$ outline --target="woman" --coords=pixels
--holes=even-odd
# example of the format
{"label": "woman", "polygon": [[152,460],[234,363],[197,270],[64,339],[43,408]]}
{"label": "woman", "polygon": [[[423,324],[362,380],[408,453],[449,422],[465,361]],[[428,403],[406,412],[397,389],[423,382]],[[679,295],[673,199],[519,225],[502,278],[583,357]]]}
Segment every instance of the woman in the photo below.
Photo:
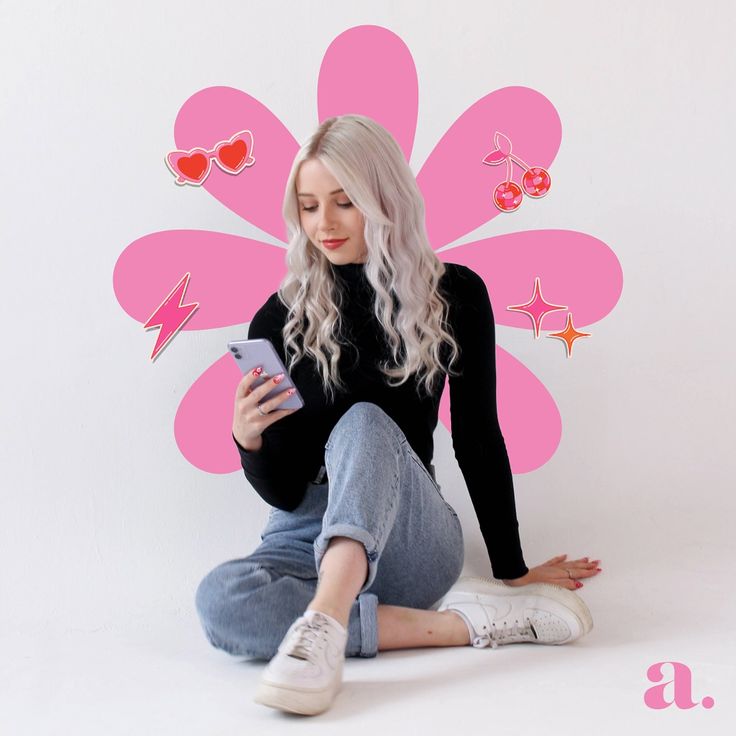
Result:
{"label": "woman", "polygon": [[[237,388],[232,430],[246,478],[263,499],[273,507],[259,547],[248,557],[223,563],[205,577],[197,591],[197,609],[210,643],[232,654],[269,659],[256,698],[258,703],[309,715],[327,710],[341,686],[344,656],[375,656],[378,650],[428,646],[485,645],[524,642],[563,644],[586,634],[593,624],[586,606],[572,590],[598,571],[597,561],[557,557],[530,569],[525,565],[519,539],[511,471],[496,411],[495,340],[493,314],[484,281],[467,267],[439,261],[426,238],[423,199],[400,148],[387,131],[368,117],[346,115],[324,121],[297,155],[287,183],[283,212],[289,234],[286,279],[252,319],[248,337],[270,339],[306,403],[300,410],[279,409],[288,391],[262,402],[281,380],[277,375],[254,389],[259,370],[244,376]],[[449,378],[453,448],[470,493],[496,580],[459,577],[463,564],[463,537],[459,519],[434,479],[433,436],[446,374]]]}

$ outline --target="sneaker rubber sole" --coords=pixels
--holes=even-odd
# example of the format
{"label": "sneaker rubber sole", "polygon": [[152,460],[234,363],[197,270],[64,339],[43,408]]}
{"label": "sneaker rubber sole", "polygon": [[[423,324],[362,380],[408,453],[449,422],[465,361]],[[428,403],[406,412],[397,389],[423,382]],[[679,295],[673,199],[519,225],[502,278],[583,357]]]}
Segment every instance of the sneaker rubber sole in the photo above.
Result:
{"label": "sneaker rubber sole", "polygon": [[289,687],[261,680],[254,696],[254,702],[270,707],[297,714],[306,715],[317,715],[329,709],[337,695],[341,691],[342,669],[341,665],[340,670],[340,683],[336,690],[333,684],[320,690],[293,687]]}

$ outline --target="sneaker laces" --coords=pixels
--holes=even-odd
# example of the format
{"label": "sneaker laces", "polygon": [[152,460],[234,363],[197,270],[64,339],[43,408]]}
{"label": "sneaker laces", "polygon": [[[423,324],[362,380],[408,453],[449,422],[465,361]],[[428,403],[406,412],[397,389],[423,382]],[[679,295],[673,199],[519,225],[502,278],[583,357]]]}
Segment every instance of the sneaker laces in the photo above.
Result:
{"label": "sneaker laces", "polygon": [[327,622],[316,616],[309,619],[305,619],[296,626],[289,640],[285,653],[289,656],[303,660],[312,661],[314,653],[326,640],[328,635],[326,630]]}
{"label": "sneaker laces", "polygon": [[526,617],[524,625],[520,625],[517,619],[511,626],[506,621],[504,627],[499,627],[494,623],[490,631],[484,626],[485,633],[479,634],[472,638],[471,642],[474,647],[479,648],[490,646],[495,649],[500,644],[504,644],[515,643],[539,639],[530,620]]}

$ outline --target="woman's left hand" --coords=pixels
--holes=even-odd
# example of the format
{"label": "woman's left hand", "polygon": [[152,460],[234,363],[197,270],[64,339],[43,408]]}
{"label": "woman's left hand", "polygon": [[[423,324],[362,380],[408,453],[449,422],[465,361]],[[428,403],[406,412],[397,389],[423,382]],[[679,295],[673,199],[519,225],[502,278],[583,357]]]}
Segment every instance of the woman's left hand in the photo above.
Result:
{"label": "woman's left hand", "polygon": [[549,583],[558,585],[562,587],[574,590],[583,586],[577,578],[586,578],[597,575],[601,572],[599,565],[601,560],[590,561],[587,556],[576,560],[566,560],[567,555],[563,554],[555,557],[538,566],[531,568],[524,576],[514,579],[503,579],[504,584],[515,587],[536,583]]}

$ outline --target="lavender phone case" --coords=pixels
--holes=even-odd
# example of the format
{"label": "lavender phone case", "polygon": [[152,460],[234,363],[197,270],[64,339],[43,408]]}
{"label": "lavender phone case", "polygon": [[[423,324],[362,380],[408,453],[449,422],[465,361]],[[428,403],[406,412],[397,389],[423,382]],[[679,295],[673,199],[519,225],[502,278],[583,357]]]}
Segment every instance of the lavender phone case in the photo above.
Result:
{"label": "lavender phone case", "polygon": [[267,339],[260,338],[248,340],[232,341],[228,343],[228,348],[244,375],[258,366],[263,366],[263,373],[252,385],[253,389],[261,386],[263,382],[280,373],[284,373],[286,377],[278,384],[261,399],[261,403],[292,387],[296,390],[296,393],[278,405],[277,409],[294,409],[304,407],[304,402],[298,390],[294,385],[290,377],[271,342]]}

